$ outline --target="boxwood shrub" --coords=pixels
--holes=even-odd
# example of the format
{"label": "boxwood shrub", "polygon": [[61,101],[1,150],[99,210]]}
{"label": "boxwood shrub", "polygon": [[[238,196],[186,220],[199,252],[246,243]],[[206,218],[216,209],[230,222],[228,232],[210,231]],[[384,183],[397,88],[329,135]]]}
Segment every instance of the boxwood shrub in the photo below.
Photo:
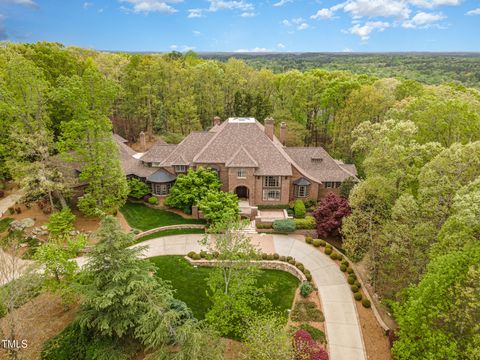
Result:
{"label": "boxwood shrub", "polygon": [[317,239],[313,240],[313,246],[318,247],[322,246],[321,245],[321,240]]}
{"label": "boxwood shrub", "polygon": [[300,286],[300,293],[303,297],[307,297],[313,290],[313,288],[309,281],[304,281]]}
{"label": "boxwood shrub", "polygon": [[308,281],[311,281],[312,279],[312,275],[309,273],[305,273],[305,276]]}
{"label": "boxwood shrub", "polygon": [[325,254],[328,255],[332,254],[333,250],[331,249],[333,248],[327,247],[325,249]]}
{"label": "boxwood shrub", "polygon": [[336,260],[337,258],[337,253],[336,252],[332,252],[330,255],[330,257],[332,260]]}
{"label": "boxwood shrub", "polygon": [[359,292],[355,292],[354,295],[354,299],[357,301],[361,301],[363,297],[361,293]]}
{"label": "boxwood shrub", "polygon": [[365,298],[362,300],[362,304],[365,308],[369,308],[371,307],[371,303],[369,299]]}
{"label": "boxwood shrub", "polygon": [[296,230],[296,226],[294,221],[291,219],[283,219],[279,220],[275,220],[273,224],[273,229],[278,232],[284,233],[288,233],[292,232]]}
{"label": "boxwood shrub", "polygon": [[351,285],[353,285],[355,281],[356,280],[352,277],[350,275],[347,279],[347,282]]}
{"label": "boxwood shrub", "polygon": [[342,272],[346,272],[347,268],[343,263],[340,267],[340,269]]}
{"label": "boxwood shrub", "polygon": [[148,198],[148,203],[152,205],[157,205],[158,203],[158,198],[157,198],[153,196]]}
{"label": "boxwood shrub", "polygon": [[[312,244],[313,240],[314,239],[310,236],[306,236],[305,239],[306,243],[308,244]],[[297,228],[298,228],[298,224],[296,223],[297,224]]]}
{"label": "boxwood shrub", "polygon": [[354,270],[350,267],[349,268],[348,266],[347,271],[349,274],[353,274]]}
{"label": "boxwood shrub", "polygon": [[352,292],[357,293],[359,289],[358,290],[358,285],[357,287],[354,283],[352,286],[351,284],[351,288]]}

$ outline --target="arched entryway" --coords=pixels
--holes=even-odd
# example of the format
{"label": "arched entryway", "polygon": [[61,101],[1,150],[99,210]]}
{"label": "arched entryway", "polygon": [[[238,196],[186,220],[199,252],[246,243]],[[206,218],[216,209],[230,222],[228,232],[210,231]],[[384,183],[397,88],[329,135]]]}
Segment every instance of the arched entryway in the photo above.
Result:
{"label": "arched entryway", "polygon": [[249,189],[245,186],[237,186],[235,189],[235,193],[239,199],[248,199],[249,197]]}

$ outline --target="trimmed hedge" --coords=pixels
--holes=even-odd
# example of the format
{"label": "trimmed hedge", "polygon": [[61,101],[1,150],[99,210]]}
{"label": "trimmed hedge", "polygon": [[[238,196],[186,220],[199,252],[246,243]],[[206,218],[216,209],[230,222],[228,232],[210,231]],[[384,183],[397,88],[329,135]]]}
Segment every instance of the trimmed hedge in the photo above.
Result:
{"label": "trimmed hedge", "polygon": [[259,210],[265,209],[288,209],[290,208],[288,204],[277,204],[273,205],[259,205],[257,206]]}
{"label": "trimmed hedge", "polygon": [[272,229],[272,224],[270,223],[258,223],[260,224],[256,224],[256,228],[259,229]]}
{"label": "trimmed hedge", "polygon": [[275,220],[273,224],[273,229],[278,232],[288,233],[292,232],[296,230],[296,226],[294,221],[291,219],[282,219],[280,220]]}
{"label": "trimmed hedge", "polygon": [[294,221],[296,225],[297,229],[304,229],[308,230],[315,229],[316,227],[316,222],[314,217],[312,216],[307,216],[304,218],[295,218]]}
{"label": "trimmed hedge", "polygon": [[313,240],[313,246],[316,247],[320,247],[321,245],[321,240],[317,239]]}

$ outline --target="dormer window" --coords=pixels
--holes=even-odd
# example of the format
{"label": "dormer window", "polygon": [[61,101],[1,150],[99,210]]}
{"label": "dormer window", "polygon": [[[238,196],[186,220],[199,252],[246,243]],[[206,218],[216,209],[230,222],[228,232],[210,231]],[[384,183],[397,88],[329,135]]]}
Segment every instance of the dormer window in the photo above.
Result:
{"label": "dormer window", "polygon": [[314,163],[321,163],[323,160],[323,158],[311,158],[311,161]]}
{"label": "dormer window", "polygon": [[176,173],[186,173],[187,171],[187,166],[185,165],[175,165],[174,168]]}

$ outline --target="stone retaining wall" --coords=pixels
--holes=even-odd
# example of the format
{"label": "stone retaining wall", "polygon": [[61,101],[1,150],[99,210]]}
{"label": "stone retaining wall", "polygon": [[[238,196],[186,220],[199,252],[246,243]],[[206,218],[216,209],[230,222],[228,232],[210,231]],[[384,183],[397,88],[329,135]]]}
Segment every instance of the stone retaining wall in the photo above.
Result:
{"label": "stone retaining wall", "polygon": [[205,229],[205,225],[203,224],[180,224],[176,225],[173,225],[160,227],[148,230],[135,235],[134,238],[135,240],[148,235],[158,232],[166,230],[181,229]]}
{"label": "stone retaining wall", "polygon": [[[257,261],[251,261],[251,263],[258,264],[261,269],[281,270],[290,273],[302,282],[307,280],[304,274],[297,268],[293,265],[286,262],[281,261],[277,260],[259,260]],[[194,260],[187,256],[185,258],[190,264],[200,266],[209,267],[213,267],[220,260],[210,260],[204,259],[198,260]]]}

